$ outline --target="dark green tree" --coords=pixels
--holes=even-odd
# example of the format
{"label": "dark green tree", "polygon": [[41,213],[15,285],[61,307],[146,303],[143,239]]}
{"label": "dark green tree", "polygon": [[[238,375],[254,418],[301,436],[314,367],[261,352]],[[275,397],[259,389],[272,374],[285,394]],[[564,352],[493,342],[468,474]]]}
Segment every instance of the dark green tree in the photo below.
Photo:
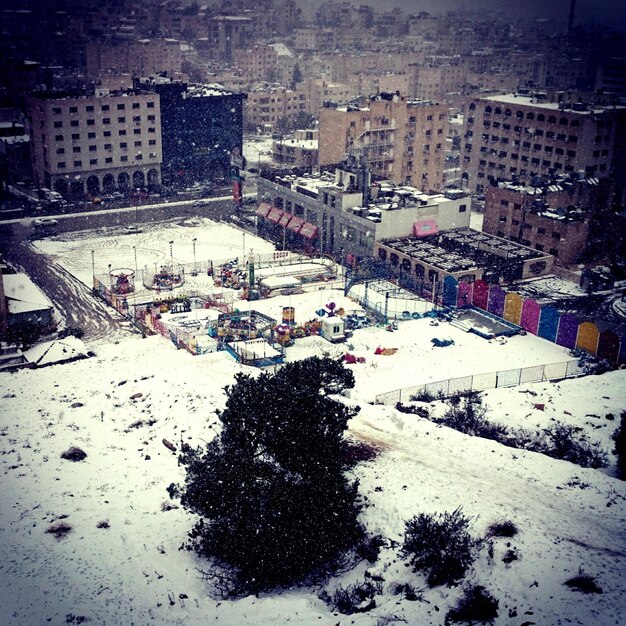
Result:
{"label": "dark green tree", "polygon": [[626,411],[622,411],[620,417],[620,426],[617,428],[612,437],[614,442],[614,451],[617,456],[617,466],[620,478],[626,481]]}
{"label": "dark green tree", "polygon": [[228,593],[246,593],[295,584],[330,568],[363,537],[363,527],[358,523],[357,484],[349,482],[344,475],[343,434],[349,420],[358,411],[332,396],[354,385],[353,373],[332,359],[315,357],[286,365],[274,375],[263,373],[256,377],[238,373],[235,384],[226,388],[227,399],[225,411],[217,412],[223,427],[221,433],[205,447],[196,449],[186,448],[180,458],[187,471],[184,486],[170,486],[170,495],[180,496],[182,505],[202,517],[191,532],[188,547],[219,564]]}
{"label": "dark green tree", "polygon": [[296,63],[293,70],[292,79],[290,85],[290,89],[295,89],[298,83],[303,82],[303,76],[299,64]]}

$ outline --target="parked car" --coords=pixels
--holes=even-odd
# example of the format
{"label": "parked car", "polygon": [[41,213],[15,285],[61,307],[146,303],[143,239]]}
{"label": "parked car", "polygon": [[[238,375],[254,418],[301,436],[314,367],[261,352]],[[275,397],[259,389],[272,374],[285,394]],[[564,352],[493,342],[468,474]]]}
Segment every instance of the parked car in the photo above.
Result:
{"label": "parked car", "polygon": [[125,228],[125,233],[130,234],[134,234],[141,233],[142,229],[138,226],[134,225],[130,225]]}
{"label": "parked car", "polygon": [[53,218],[43,217],[41,218],[37,218],[32,221],[32,226],[37,227],[53,227],[58,225],[58,221]]}

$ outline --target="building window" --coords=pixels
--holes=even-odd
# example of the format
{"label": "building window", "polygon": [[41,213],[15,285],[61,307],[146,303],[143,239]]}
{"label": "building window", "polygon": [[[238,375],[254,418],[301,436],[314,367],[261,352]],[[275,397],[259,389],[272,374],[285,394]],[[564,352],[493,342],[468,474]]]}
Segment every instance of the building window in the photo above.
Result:
{"label": "building window", "polygon": [[543,251],[544,250],[544,246],[541,244],[537,243],[536,245],[535,243],[535,249],[539,251]]}
{"label": "building window", "polygon": [[104,137],[111,137],[111,131],[104,131],[103,134]]}
{"label": "building window", "polygon": [[134,122],[139,122],[141,121],[141,117],[140,115],[136,115],[132,118]]}
{"label": "building window", "polygon": [[552,239],[559,240],[560,240],[561,236],[561,235],[559,232],[555,231],[553,231],[551,237],[552,235]]}
{"label": "building window", "polygon": [[126,136],[126,134],[127,134],[125,129],[121,129],[120,131],[119,129],[118,135],[121,136]]}
{"label": "building window", "polygon": [[139,128],[135,128],[133,131],[135,135],[140,135],[141,133],[141,129]]}
{"label": "building window", "polygon": [[154,108],[155,106],[155,105],[154,101],[148,101],[147,104],[147,108]]}
{"label": "building window", "polygon": [[108,111],[110,110],[110,106],[107,104],[103,104],[101,107],[101,111]]}
{"label": "building window", "polygon": [[123,103],[118,103],[117,105],[117,109],[118,111],[125,110],[125,104]]}
{"label": "building window", "polygon": [[80,153],[81,151],[81,147],[79,146],[74,146],[73,149],[73,153]]}
{"label": "building window", "polygon": [[461,204],[459,207],[459,213],[463,213],[466,212],[467,208],[466,204]]}
{"label": "building window", "polygon": [[60,169],[65,169],[66,167],[66,163],[64,162],[58,162],[57,164],[57,168]]}
{"label": "building window", "polygon": [[74,133],[71,135],[71,139],[74,141],[76,141],[80,140],[80,134],[78,133]]}
{"label": "building window", "polygon": [[64,141],[64,136],[62,135],[55,135],[55,141]]}
{"label": "building window", "polygon": [[91,139],[95,139],[96,137],[96,133],[94,132],[89,132],[88,134],[88,138]]}
{"label": "building window", "polygon": [[154,139],[150,139],[149,141],[149,145],[152,146],[156,145],[156,140]]}
{"label": "building window", "polygon": [[98,164],[98,160],[96,159],[90,159],[90,165],[93,166]]}
{"label": "building window", "polygon": [[78,127],[79,125],[79,121],[77,120],[71,120],[70,123],[71,126],[74,127]]}
{"label": "building window", "polygon": [[156,116],[154,115],[148,115],[147,118],[148,121],[150,121],[154,122],[156,120]]}
{"label": "building window", "polygon": [[127,149],[127,142],[121,142],[120,145],[120,149]]}
{"label": "building window", "polygon": [[92,152],[96,152],[97,150],[97,146],[95,145],[90,145],[89,147],[89,151]]}
{"label": "building window", "polygon": [[63,125],[62,121],[55,121],[54,124],[54,128],[62,128],[63,126]]}
{"label": "building window", "polygon": [[148,129],[148,133],[155,133],[156,131],[154,127],[149,127]]}
{"label": "building window", "polygon": [[135,141],[134,144],[135,147],[141,147],[142,143],[141,140],[137,140],[139,141]]}
{"label": "building window", "polygon": [[92,105],[87,105],[86,108],[86,112],[93,112],[94,110],[94,106]]}
{"label": "building window", "polygon": [[132,104],[132,108],[135,109],[139,109],[140,107],[140,106],[139,102],[135,102]]}
{"label": "building window", "polygon": [[111,157],[106,157],[105,159],[105,163],[109,164],[113,162],[113,158]]}
{"label": "building window", "polygon": [[65,153],[65,149],[62,147],[58,148],[57,147],[56,153],[59,154],[63,154]]}
{"label": "building window", "polygon": [[143,158],[142,154],[136,154],[135,156],[135,160],[143,160]]}
{"label": "building window", "polygon": [[537,229],[537,233],[540,234],[545,234],[546,232],[545,228],[541,227],[538,227]]}
{"label": "building window", "polygon": [[123,116],[117,118],[119,124],[120,123],[124,123],[126,122],[126,118]]}
{"label": "building window", "polygon": [[102,123],[106,125],[110,124],[110,118],[103,118],[102,121]]}
{"label": "building window", "polygon": [[59,107],[53,107],[53,113],[57,115],[61,114],[62,113],[62,109]]}
{"label": "building window", "polygon": [[122,155],[120,159],[121,161],[122,162],[127,162],[128,160],[128,156],[124,155],[123,156]]}
{"label": "building window", "polygon": [[82,161],[80,160],[75,160],[74,163],[74,167],[82,167]]}
{"label": "building window", "polygon": [[559,253],[558,249],[554,248],[550,248],[549,251],[550,254],[556,257],[558,257]]}

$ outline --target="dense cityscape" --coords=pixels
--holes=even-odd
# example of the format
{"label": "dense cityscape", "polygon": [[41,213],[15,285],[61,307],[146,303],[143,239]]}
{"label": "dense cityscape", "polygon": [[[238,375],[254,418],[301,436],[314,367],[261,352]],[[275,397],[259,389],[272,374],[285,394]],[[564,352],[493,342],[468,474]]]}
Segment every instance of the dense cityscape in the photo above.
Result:
{"label": "dense cityscape", "polygon": [[[359,624],[618,624],[623,609],[626,415],[626,14],[617,1],[537,3],[301,0],[7,0],[0,9],[0,347],[2,467],[11,506],[4,512],[0,576],[13,593],[0,615],[3,624],[84,623]],[[73,487],[65,471],[69,460],[88,469]],[[68,587],[53,598],[50,587],[57,577]],[[84,498],[84,507],[67,504],[70,491]]]}

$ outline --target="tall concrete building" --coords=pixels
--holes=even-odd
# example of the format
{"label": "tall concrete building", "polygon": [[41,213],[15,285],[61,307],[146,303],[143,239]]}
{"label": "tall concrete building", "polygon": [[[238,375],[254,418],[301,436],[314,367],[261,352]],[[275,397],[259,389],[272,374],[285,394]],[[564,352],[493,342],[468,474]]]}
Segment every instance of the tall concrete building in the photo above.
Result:
{"label": "tall concrete building", "polygon": [[533,95],[510,94],[476,98],[469,102],[465,114],[461,164],[464,185],[471,190],[483,192],[490,181],[515,178],[523,182],[531,183],[534,177],[567,173],[575,173],[602,178],[618,172],[624,166],[616,157],[621,130],[626,119],[626,107],[610,103],[588,102],[558,91],[550,97],[545,94]]}
{"label": "tall concrete building", "polygon": [[231,157],[241,154],[243,127],[243,94],[230,92],[219,85],[188,84],[170,80],[166,77],[157,76],[136,81],[144,91],[154,91],[160,101],[163,165],[163,178],[165,183],[185,183],[202,180],[206,181],[224,178],[229,174]]}
{"label": "tall concrete building", "polygon": [[28,118],[30,130],[33,173],[36,184],[55,190],[64,195],[79,197],[86,193],[93,195],[118,189],[123,191],[138,187],[159,185],[162,164],[160,104],[158,94],[132,91],[110,93],[79,93],[63,95],[57,92],[43,92],[32,95],[27,102]]}
{"label": "tall concrete building", "polygon": [[426,191],[440,191],[444,183],[444,159],[448,127],[449,107],[427,101],[411,100],[396,94],[380,94],[364,102],[337,107],[324,107],[320,113],[319,165],[337,164],[348,154],[361,154],[372,175],[380,179],[387,179],[397,184],[407,184]]}

